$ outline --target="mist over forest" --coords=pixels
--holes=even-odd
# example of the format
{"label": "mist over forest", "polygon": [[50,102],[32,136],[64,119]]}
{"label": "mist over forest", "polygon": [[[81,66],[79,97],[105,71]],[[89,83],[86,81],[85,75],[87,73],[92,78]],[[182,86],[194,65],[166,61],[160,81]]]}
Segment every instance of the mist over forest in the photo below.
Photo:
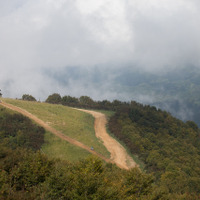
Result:
{"label": "mist over forest", "polygon": [[139,0],[94,0],[77,1],[65,0],[52,1],[46,0],[15,0],[17,1],[0,1],[0,70],[0,86],[4,97],[20,98],[24,94],[31,94],[39,100],[44,101],[48,95],[57,92],[63,95],[69,95],[78,97],[82,95],[87,95],[96,100],[106,99],[110,100],[117,99],[125,101],[135,100],[147,104],[152,104],[167,110],[176,116],[184,120],[192,119],[198,123],[199,97],[200,46],[199,40],[200,30],[200,4],[198,0],[166,0],[162,1],[156,0],[147,1]]}
{"label": "mist over forest", "polygon": [[[88,68],[73,66],[60,69],[54,69],[50,70],[47,68],[42,71],[42,75],[44,76],[44,80],[48,80],[48,84],[42,85],[36,89],[31,93],[37,100],[44,101],[47,97],[49,95],[53,93],[58,93],[63,96],[68,95],[76,97],[84,96],[86,95],[97,101],[100,100],[107,100],[112,101],[116,99],[122,101],[128,102],[133,100],[144,104],[153,105],[169,112],[176,117],[184,121],[190,120],[194,121],[200,126],[199,118],[200,116],[200,98],[199,94],[200,90],[200,69],[196,67],[186,67],[161,71],[150,72],[139,68],[134,68],[130,66],[118,67],[97,66],[92,68]],[[11,94],[8,91],[11,83],[7,82],[5,85],[5,90],[3,91],[3,95],[8,97],[19,98],[24,94],[30,92],[26,89],[26,85],[23,89],[17,88],[25,93],[20,92],[17,90]],[[20,95],[15,94],[16,91]]]}
{"label": "mist over forest", "polygon": [[45,71],[46,76],[53,80],[63,88],[67,87],[69,90],[65,92],[60,90],[55,92],[61,92],[62,95],[71,95],[77,97],[87,95],[96,100],[109,100],[111,101],[116,99],[127,102],[132,100],[140,102],[140,103],[153,105],[169,112],[183,121],[192,120],[199,124],[199,119],[200,113],[198,112],[200,104],[200,98],[199,94],[200,88],[200,71],[197,67],[184,68],[172,70],[167,70],[164,72],[148,72],[141,69],[133,69],[130,67],[125,67],[122,69],[118,69],[112,68],[106,69],[106,67],[96,67],[93,69],[86,69],[79,67],[69,67],[61,71],[57,70],[51,71]]}

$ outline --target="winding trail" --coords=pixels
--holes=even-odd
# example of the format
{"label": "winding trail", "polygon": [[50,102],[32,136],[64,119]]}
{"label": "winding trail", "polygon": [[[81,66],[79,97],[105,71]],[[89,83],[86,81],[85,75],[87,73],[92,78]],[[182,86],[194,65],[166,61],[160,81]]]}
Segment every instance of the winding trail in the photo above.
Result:
{"label": "winding trail", "polygon": [[137,166],[137,165],[134,160],[130,157],[125,149],[121,144],[108,134],[106,130],[106,126],[107,122],[106,117],[104,114],[99,112],[82,109],[76,109],[90,114],[95,118],[95,124],[94,124],[96,136],[103,141],[104,146],[105,146],[110,153],[111,154],[111,158],[110,159],[119,166],[122,166],[122,168],[127,169],[129,169]]}
{"label": "winding trail", "polygon": [[87,146],[80,142],[65,135],[61,132],[53,128],[40,119],[38,118],[34,115],[21,108],[15,106],[4,102],[1,102],[0,104],[5,107],[18,112],[28,117],[46,129],[60,138],[70,143],[88,151],[89,152],[99,157],[109,163],[114,163],[119,167],[123,169],[129,169],[137,166],[137,165],[133,160],[127,153],[123,146],[110,136],[108,134],[106,131],[106,122],[107,124],[106,118],[104,114],[98,112],[81,109],[76,109],[78,110],[89,113],[95,117],[95,130],[96,136],[102,140],[105,146],[111,154],[111,158],[109,159],[95,151],[90,149],[91,148]]}

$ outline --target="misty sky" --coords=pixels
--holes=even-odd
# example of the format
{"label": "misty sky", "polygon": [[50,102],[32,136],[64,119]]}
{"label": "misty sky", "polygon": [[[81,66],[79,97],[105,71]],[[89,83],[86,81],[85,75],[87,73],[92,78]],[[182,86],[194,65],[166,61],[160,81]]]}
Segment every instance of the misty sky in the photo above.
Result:
{"label": "misty sky", "polygon": [[[53,92],[57,92],[63,95],[68,94],[78,96],[85,94],[95,98],[115,98],[120,97],[120,93],[115,92],[112,88],[112,70],[119,71],[126,70],[126,66],[133,68],[141,68],[145,70],[154,72],[174,68],[185,66],[200,66],[200,0],[154,0],[0,0],[0,86],[4,97],[20,97],[24,94],[31,94],[37,98],[44,99]],[[96,79],[87,78],[91,75],[82,74],[70,76],[73,67],[92,74],[99,68],[103,68],[100,71],[101,80],[105,80],[104,84],[92,86]]]}

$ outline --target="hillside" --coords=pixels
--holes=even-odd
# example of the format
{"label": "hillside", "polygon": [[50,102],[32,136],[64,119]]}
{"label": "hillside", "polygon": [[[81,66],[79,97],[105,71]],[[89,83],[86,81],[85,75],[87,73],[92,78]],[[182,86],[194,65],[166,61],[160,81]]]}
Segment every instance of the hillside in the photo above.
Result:
{"label": "hillside", "polygon": [[27,200],[44,199],[52,200],[59,199],[98,199],[122,200],[134,199],[138,197],[151,199],[153,189],[152,180],[152,176],[144,174],[135,168],[130,171],[124,171],[110,164],[106,164],[94,157],[89,157],[78,162],[72,163],[57,159],[53,160],[48,157],[38,150],[44,142],[44,129],[36,125],[29,119],[20,114],[17,114],[9,110],[4,108],[0,104],[0,200],[6,200],[10,199],[19,200]]}
{"label": "hillside", "polygon": [[[106,100],[97,102],[88,97],[84,96],[77,98],[66,96],[62,97],[57,94],[53,94],[48,97],[47,100],[52,100],[59,96],[59,103],[66,104],[72,104],[71,99],[74,99],[73,106],[80,107],[102,109],[115,111],[115,114],[110,118],[109,125],[109,129],[117,138],[125,143],[131,153],[144,162],[146,171],[153,174],[155,178],[155,182],[164,193],[174,194],[178,194],[180,199],[186,194],[193,194],[199,196],[200,192],[199,184],[200,180],[200,131],[197,125],[192,121],[184,122],[174,117],[169,113],[156,108],[155,106],[143,105],[134,101],[128,102],[123,102],[116,100],[112,102]],[[53,103],[57,103],[54,100]],[[193,199],[197,197],[192,197]]]}
{"label": "hillside", "polygon": [[[33,197],[44,195],[48,199],[62,198],[74,199],[128,199],[150,199],[148,200],[162,199],[175,200],[173,199],[190,200],[197,200],[200,196],[200,131],[195,123],[191,121],[185,123],[175,118],[165,111],[149,106],[145,106],[136,102],[122,102],[118,101],[108,102],[96,102],[85,97],[80,99],[90,100],[93,104],[83,103],[78,99],[77,103],[77,107],[90,107],[111,110],[115,110],[115,114],[110,117],[109,124],[109,128],[111,132],[125,144],[132,154],[139,157],[145,164],[144,173],[135,168],[127,172],[116,168],[110,164],[106,165],[96,158],[89,158],[80,162],[72,164],[68,162],[58,161],[51,161],[43,155],[31,153],[23,153],[26,160],[28,156],[35,160],[40,159],[43,171],[40,175],[36,175],[38,170],[38,165],[20,158],[21,161],[16,160],[14,166],[7,161],[18,152],[19,141],[24,141],[23,134],[21,140],[16,140],[4,134],[1,146],[2,151],[1,164],[0,189],[4,192],[1,194],[8,197],[8,191],[12,191],[13,196],[19,195],[26,191],[26,195],[31,199],[29,191],[33,191]],[[51,107],[60,108],[60,105],[43,104],[35,102],[32,106],[42,110],[44,105],[48,105],[50,110]],[[7,100],[14,101],[18,104],[22,103],[27,104],[23,101]],[[62,187],[64,186],[76,188],[67,190]],[[6,145],[7,141],[12,150],[8,150]],[[24,168],[30,164],[33,165],[33,168]],[[12,141],[17,141],[13,147]],[[19,173],[23,171],[24,176]],[[26,183],[27,179],[29,182],[28,186]],[[20,148],[27,148],[25,145]],[[61,109],[66,109],[63,105]],[[17,123],[12,123],[14,127]],[[19,174],[16,174],[16,168]],[[17,131],[17,135],[21,132]],[[18,179],[13,178],[14,175]],[[11,180],[15,180],[14,184]]]}
{"label": "hillside", "polygon": [[145,163],[145,169],[148,173],[152,173],[156,179],[156,183],[166,191],[170,193],[176,193],[180,194],[189,193],[194,193],[200,195],[200,131],[195,123],[191,121],[185,123],[173,117],[165,111],[158,110],[154,107],[148,106],[144,106],[136,102],[132,102],[129,106],[119,109],[114,116],[110,118],[109,127],[113,134],[125,143],[133,154],[137,154],[141,160]]}
{"label": "hillside", "polygon": [[[3,108],[0,104],[0,190],[0,197],[2,200],[11,199],[19,200],[44,199],[111,199],[129,199],[133,197],[150,197],[153,189],[152,180],[152,176],[141,173],[137,168],[130,171],[123,171],[110,164],[106,165],[100,160],[94,157],[89,157],[73,164],[62,160],[51,160],[42,153],[38,151],[44,143],[44,129],[36,125],[29,119],[8,109]],[[143,187],[139,191],[131,189],[133,185],[137,188]]]}
{"label": "hillside", "polygon": [[[95,135],[91,135],[86,132],[84,136],[83,128],[81,133],[77,126],[84,123],[87,124],[83,120],[83,118],[73,120],[73,114],[74,110],[60,105],[60,109],[58,109],[58,105],[51,105],[40,103],[38,108],[38,103],[29,101],[23,101],[7,99],[6,101],[8,101],[17,106],[17,107],[7,103],[3,101],[1,104],[6,107],[10,109],[14,110],[28,117],[51,133],[58,137],[62,140],[69,142],[70,144],[82,149],[82,153],[77,155],[71,150],[65,158],[66,160],[69,155],[74,157],[74,159],[80,158],[81,154],[83,159],[86,151],[99,157],[107,162],[116,163],[120,168],[127,169],[137,166],[132,158],[128,154],[122,145],[109,135],[106,130],[106,125],[107,121],[105,115],[101,113],[97,112],[79,109],[75,111],[88,113],[92,115],[95,119],[94,125],[95,131]],[[110,154],[110,156],[107,155],[99,149],[96,148],[99,143],[104,146],[103,151],[106,146],[106,148]],[[48,120],[48,123],[42,120],[47,118],[46,117],[57,112],[59,117],[55,116]],[[50,150],[48,143],[55,144],[51,141],[45,143],[44,146]],[[63,122],[59,125],[63,129],[54,126],[55,120],[57,124],[58,123]],[[71,127],[69,124],[72,120],[76,125]],[[80,133],[76,135],[82,135],[77,138],[74,132]],[[64,156],[57,155],[57,158],[60,158]],[[87,123],[90,123],[88,117],[87,119]],[[40,118],[36,117],[40,113]],[[25,110],[20,108],[20,107],[25,108]],[[91,142],[89,147],[88,142]],[[49,113],[43,114],[48,111]],[[28,108],[29,112],[26,112]],[[60,112],[61,108],[63,112]],[[66,108],[69,110],[67,112]],[[49,109],[51,106],[51,110]],[[57,147],[60,148],[60,146]]]}
{"label": "hillside", "polygon": [[[46,124],[65,135],[77,141],[81,142],[90,148],[92,145],[96,152],[109,157],[109,153],[106,149],[103,144],[100,140],[96,138],[95,134],[94,125],[94,119],[91,115],[72,109],[68,107],[64,107],[60,105],[54,105],[27,101],[23,101],[10,99],[5,99],[4,101],[26,110],[45,122],[43,125],[45,126]],[[65,159],[70,155],[73,160],[77,160],[81,158],[84,158],[89,154],[83,150],[79,148],[72,148],[71,150],[72,145],[66,143],[66,147],[63,149],[69,150],[69,152],[66,151]],[[60,148],[64,146],[62,144],[59,148],[59,144],[55,146],[52,144],[55,148],[55,151],[48,146],[53,142],[49,138],[55,138],[48,133],[46,136],[47,141],[42,148],[44,152],[48,154],[52,157],[52,152],[59,152],[63,151]],[[55,154],[55,156],[64,157],[63,153],[60,155]],[[75,149],[75,152],[72,151]]]}

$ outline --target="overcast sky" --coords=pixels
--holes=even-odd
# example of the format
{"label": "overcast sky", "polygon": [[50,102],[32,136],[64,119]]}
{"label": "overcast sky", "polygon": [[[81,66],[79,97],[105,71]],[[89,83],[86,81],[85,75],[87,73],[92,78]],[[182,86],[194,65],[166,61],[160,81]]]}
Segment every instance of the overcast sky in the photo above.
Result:
{"label": "overcast sky", "polygon": [[84,92],[88,95],[94,96],[95,98],[102,97],[102,91],[104,91],[104,97],[111,95],[110,98],[116,98],[118,94],[108,92],[110,76],[105,76],[106,83],[98,88],[95,88],[88,84],[87,88],[82,84],[83,78],[72,81],[66,85],[62,84],[54,77],[47,75],[50,72],[63,73],[67,67],[80,67],[89,71],[95,70],[96,66],[106,66],[105,70],[111,68],[121,69],[128,65],[134,68],[136,66],[149,71],[154,71],[183,66],[200,66],[200,0],[83,0],[0,0],[0,87],[5,97],[20,97],[25,93],[31,94],[37,98],[45,98],[53,92],[58,92],[62,94],[78,95]]}

